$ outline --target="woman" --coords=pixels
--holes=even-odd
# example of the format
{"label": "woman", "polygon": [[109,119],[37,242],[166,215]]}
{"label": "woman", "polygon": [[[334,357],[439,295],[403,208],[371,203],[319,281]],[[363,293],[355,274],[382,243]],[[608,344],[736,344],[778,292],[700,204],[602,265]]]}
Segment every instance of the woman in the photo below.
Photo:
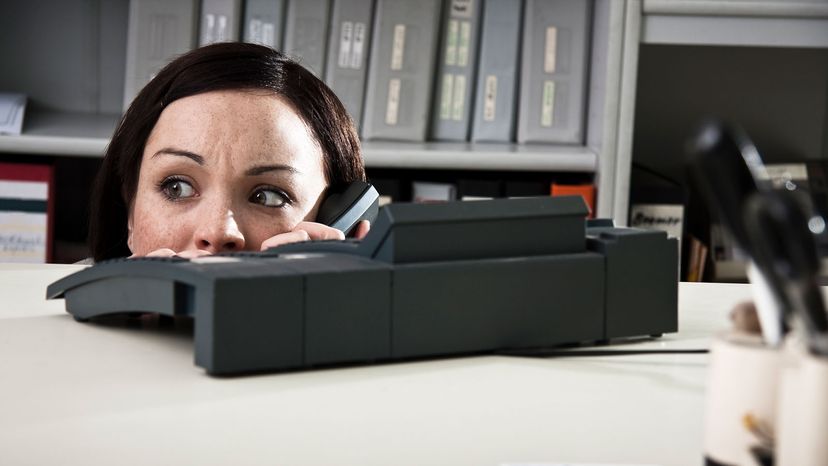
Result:
{"label": "woman", "polygon": [[[169,63],[143,88],[124,115],[108,147],[93,193],[89,242],[94,261],[127,256],[170,256],[193,257],[227,251],[259,250],[285,243],[308,240],[342,238],[342,232],[312,221],[327,190],[334,189],[365,178],[358,135],[344,107],[328,87],[300,65],[268,47],[244,43],[219,43],[194,50]],[[364,236],[369,226],[361,223],[356,236]]]}

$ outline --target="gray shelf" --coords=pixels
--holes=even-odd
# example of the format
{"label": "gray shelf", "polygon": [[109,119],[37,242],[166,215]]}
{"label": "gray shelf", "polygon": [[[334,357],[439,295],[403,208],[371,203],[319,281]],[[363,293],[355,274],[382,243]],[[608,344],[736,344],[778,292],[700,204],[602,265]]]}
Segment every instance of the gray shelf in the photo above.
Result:
{"label": "gray shelf", "polygon": [[[582,172],[594,172],[597,165],[597,154],[589,148],[578,146],[447,143],[410,143],[390,142],[367,142],[362,145],[366,164],[370,167],[444,169]],[[64,156],[102,157],[120,116],[112,115],[41,111],[27,113],[24,125],[24,134],[17,136],[0,136],[0,152],[7,152]]]}
{"label": "gray shelf", "polygon": [[642,43],[655,44],[716,45],[782,47],[809,47],[828,48],[828,2],[755,1],[663,0],[643,0]]}

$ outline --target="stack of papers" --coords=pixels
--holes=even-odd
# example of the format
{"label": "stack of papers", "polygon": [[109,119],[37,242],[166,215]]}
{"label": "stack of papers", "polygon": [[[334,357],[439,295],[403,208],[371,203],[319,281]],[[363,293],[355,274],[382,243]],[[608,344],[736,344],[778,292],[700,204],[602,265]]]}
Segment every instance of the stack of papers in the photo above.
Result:
{"label": "stack of papers", "polygon": [[0,93],[0,134],[16,135],[20,135],[22,130],[22,126],[26,103],[26,95],[17,93]]}

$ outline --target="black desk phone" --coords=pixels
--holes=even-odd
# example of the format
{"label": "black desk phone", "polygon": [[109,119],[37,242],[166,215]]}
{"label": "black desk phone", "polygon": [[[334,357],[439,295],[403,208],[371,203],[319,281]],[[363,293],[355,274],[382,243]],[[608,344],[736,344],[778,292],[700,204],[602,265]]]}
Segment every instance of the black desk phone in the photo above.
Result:
{"label": "black desk phone", "polygon": [[[536,348],[675,331],[677,324],[677,242],[662,232],[616,228],[607,220],[586,223],[587,208],[581,197],[548,197],[434,204],[394,203],[380,208],[369,232],[362,240],[320,241],[286,244],[260,252],[240,251],[193,259],[152,257],[103,261],[49,285],[48,299],[65,298],[67,311],[81,321],[137,311],[170,316],[190,316],[194,321],[195,363],[215,375],[288,370],[322,366]],[[355,224],[374,201],[358,184],[330,200],[318,217],[332,225]]]}
{"label": "black desk phone", "polygon": [[343,232],[346,236],[350,236],[358,223],[362,220],[367,220],[373,224],[378,214],[378,204],[379,194],[373,186],[367,182],[357,181],[348,185],[345,189],[330,191],[322,204],[317,215],[317,222],[333,227]]}

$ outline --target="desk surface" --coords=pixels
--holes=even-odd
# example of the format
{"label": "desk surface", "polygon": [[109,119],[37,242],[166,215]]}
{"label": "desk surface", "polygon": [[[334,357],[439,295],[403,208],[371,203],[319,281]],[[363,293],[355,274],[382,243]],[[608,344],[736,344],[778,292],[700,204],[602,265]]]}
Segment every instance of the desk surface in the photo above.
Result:
{"label": "desk surface", "polygon": [[[179,328],[184,322],[163,326],[156,322],[108,325],[76,323],[63,309],[63,301],[44,301],[46,284],[81,268],[77,265],[0,265],[0,464],[177,464],[404,465],[497,465],[523,462],[694,465],[701,464],[703,407],[707,354],[657,354],[536,358],[489,356],[424,361],[231,378],[212,378],[193,364],[192,336]],[[726,327],[729,307],[750,295],[745,284],[680,284],[680,332],[653,341],[605,347],[609,349],[707,348],[712,334]]]}

